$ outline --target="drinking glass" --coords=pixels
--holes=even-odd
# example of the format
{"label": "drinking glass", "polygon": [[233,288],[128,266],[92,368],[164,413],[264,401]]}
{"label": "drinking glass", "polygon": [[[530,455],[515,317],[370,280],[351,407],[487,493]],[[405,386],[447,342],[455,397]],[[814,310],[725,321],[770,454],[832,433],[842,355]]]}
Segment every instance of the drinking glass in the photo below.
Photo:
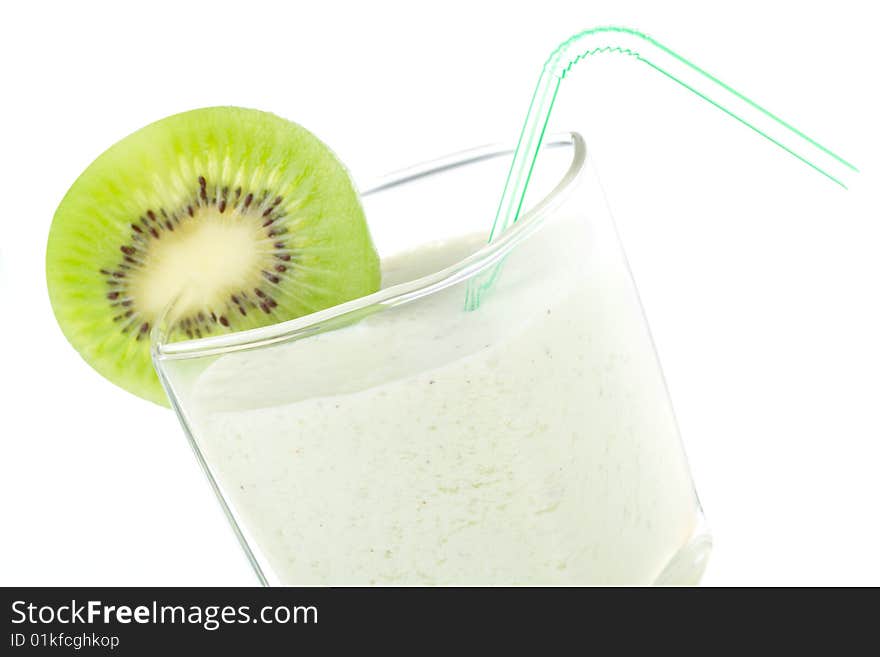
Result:
{"label": "drinking glass", "polygon": [[[701,578],[710,546],[663,376],[628,266],[582,138],[573,132],[545,139],[519,221],[490,244],[486,242],[513,148],[486,146],[406,169],[364,186],[363,202],[383,268],[383,287],[379,292],[310,315],[259,329],[169,344],[161,326],[154,331],[153,360],[186,434],[260,581],[272,585],[510,585],[693,584]],[[471,279],[485,281],[478,305],[465,303]]]}

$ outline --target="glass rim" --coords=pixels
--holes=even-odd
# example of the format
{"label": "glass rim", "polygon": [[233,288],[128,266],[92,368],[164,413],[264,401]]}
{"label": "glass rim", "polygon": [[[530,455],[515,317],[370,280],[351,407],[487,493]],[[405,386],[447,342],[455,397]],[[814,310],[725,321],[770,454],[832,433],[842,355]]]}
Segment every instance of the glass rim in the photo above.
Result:
{"label": "glass rim", "polygon": [[[571,163],[549,193],[525,212],[518,221],[500,236],[464,258],[436,272],[388,287],[367,295],[298,318],[237,332],[170,343],[166,341],[165,320],[157,322],[151,334],[153,360],[175,360],[209,356],[261,347],[316,333],[318,326],[378,306],[387,308],[410,302],[472,278],[500,261],[521,242],[537,230],[547,215],[563,201],[583,173],[587,155],[585,141],[576,131],[546,136],[542,149],[571,146],[573,150]],[[514,153],[515,146],[497,143],[462,151],[395,171],[373,181],[360,193],[362,198],[436,174]],[[164,313],[167,318],[170,308]]]}

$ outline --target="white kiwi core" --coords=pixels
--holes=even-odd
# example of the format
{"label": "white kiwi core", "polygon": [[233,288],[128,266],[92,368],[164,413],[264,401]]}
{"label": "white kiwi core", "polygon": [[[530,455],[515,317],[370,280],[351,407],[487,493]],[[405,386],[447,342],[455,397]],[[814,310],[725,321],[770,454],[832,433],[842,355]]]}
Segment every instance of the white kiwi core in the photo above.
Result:
{"label": "white kiwi core", "polygon": [[265,245],[265,233],[256,217],[244,215],[235,212],[222,214],[214,208],[201,208],[195,221],[181,222],[173,232],[165,232],[160,240],[152,241],[148,250],[142,255],[143,261],[131,275],[131,295],[139,311],[146,317],[157,318],[163,315],[170,305],[174,304],[173,316],[190,315],[206,308],[223,306],[231,294],[244,289],[250,289],[263,283],[261,272],[270,258]]}

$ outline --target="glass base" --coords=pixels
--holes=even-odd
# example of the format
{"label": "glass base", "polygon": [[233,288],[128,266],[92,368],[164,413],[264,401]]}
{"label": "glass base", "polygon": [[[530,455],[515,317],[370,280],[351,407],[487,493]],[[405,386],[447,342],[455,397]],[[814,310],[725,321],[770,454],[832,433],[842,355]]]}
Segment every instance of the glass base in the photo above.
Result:
{"label": "glass base", "polygon": [[654,582],[655,586],[694,586],[699,584],[705,571],[712,548],[712,538],[703,522],[701,522],[690,539],[673,557]]}

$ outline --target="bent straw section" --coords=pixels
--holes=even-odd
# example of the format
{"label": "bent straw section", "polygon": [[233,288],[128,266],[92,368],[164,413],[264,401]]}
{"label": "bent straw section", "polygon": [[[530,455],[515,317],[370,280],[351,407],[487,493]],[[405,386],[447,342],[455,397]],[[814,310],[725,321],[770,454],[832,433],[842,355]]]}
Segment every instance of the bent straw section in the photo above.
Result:
{"label": "bent straw section", "polygon": [[[585,58],[606,53],[626,55],[653,68],[773,143],[843,188],[847,188],[847,180],[858,170],[855,166],[719,79],[649,36],[628,27],[596,27],[579,33],[560,44],[546,61],[529,107],[489,238],[490,242],[518,219],[532,172],[561,82],[574,65]],[[489,290],[500,272],[500,265],[473,279],[468,286],[465,305],[467,310],[475,310],[479,305],[481,296]]]}

